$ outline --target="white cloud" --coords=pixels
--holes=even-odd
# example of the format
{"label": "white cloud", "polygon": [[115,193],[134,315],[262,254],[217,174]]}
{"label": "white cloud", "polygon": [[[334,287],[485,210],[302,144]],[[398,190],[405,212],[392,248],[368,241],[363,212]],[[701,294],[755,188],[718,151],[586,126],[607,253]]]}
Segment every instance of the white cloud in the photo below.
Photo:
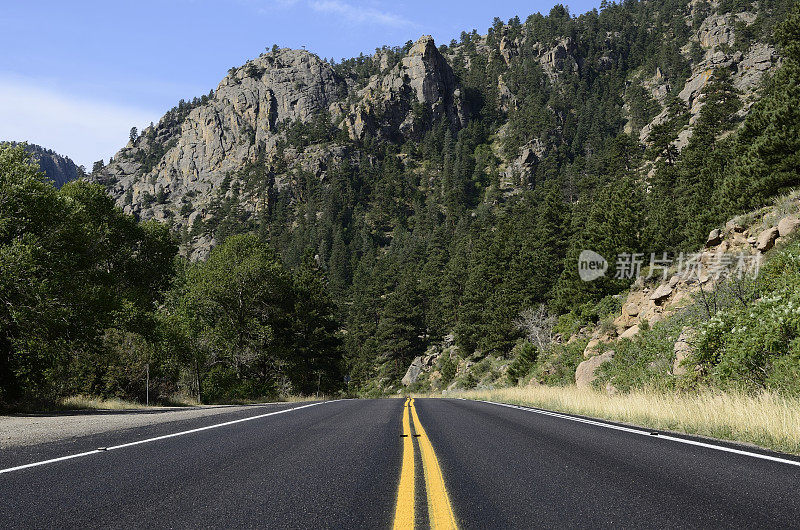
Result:
{"label": "white cloud", "polygon": [[152,121],[157,122],[162,113],[142,109],[86,99],[63,93],[40,82],[18,77],[0,77],[0,140],[25,141],[41,145],[73,159],[76,163],[91,167],[92,162],[102,158],[106,160],[127,143],[130,128],[136,125],[140,130]]}
{"label": "white cloud", "polygon": [[372,8],[356,6],[339,0],[315,0],[308,3],[310,7],[317,12],[332,14],[337,15],[346,21],[352,23],[362,24],[366,23],[394,27],[405,27],[414,26],[415,24],[403,17],[390,12],[383,11]]}

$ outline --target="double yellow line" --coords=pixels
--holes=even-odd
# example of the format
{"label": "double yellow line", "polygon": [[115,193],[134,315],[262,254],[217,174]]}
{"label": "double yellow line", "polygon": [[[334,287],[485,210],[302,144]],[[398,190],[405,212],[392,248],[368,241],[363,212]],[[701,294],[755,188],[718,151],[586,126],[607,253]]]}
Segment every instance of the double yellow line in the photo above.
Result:
{"label": "double yellow line", "polygon": [[403,429],[403,460],[394,521],[394,529],[413,529],[415,520],[415,473],[413,436],[409,417],[413,419],[414,429],[421,453],[427,498],[429,522],[432,529],[458,529],[450,500],[444,484],[443,475],[433,447],[420,421],[414,405],[414,398],[409,398],[404,404],[402,421]]}

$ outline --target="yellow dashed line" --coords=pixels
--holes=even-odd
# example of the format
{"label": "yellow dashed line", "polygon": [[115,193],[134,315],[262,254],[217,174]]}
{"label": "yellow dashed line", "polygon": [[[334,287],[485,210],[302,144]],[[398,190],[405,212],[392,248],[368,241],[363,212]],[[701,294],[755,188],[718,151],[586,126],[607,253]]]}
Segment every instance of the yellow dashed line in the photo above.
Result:
{"label": "yellow dashed line", "polygon": [[409,418],[410,400],[407,399],[404,405],[402,422],[403,428],[403,460],[393,528],[397,530],[402,529],[413,529],[415,516],[415,480],[413,439],[411,431]]}
{"label": "yellow dashed line", "polygon": [[411,399],[409,405],[414,424],[414,428],[417,435],[423,463],[428,504],[428,509],[431,528],[435,530],[446,529],[458,529],[450,500],[445,487],[443,476],[439,463],[432,445],[420,421],[414,406],[414,400]]}

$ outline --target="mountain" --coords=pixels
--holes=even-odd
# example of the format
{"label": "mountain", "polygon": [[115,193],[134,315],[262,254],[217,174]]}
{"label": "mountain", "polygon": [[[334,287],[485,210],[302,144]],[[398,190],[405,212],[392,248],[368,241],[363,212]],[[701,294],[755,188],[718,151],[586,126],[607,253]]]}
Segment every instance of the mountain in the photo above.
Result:
{"label": "mountain", "polygon": [[232,234],[254,232],[277,249],[288,266],[301,264],[309,249],[328,275],[328,289],[338,305],[353,382],[366,391],[394,390],[410,361],[450,334],[464,358],[507,357],[522,334],[513,324],[520,311],[545,303],[554,314],[597,319],[597,306],[631,284],[622,277],[582,283],[573,265],[584,248],[607,256],[689,250],[729,216],[758,206],[798,180],[755,180],[741,173],[753,159],[742,134],[758,134],[757,122],[769,114],[761,102],[778,89],[770,82],[784,65],[774,30],[790,9],[789,2],[646,0],[607,4],[577,17],[558,5],[547,14],[494,22],[485,35],[463,32],[460,40],[437,47],[430,36],[336,63],[304,50],[274,48],[234,69],[208,95],[180,104],[122,148],[108,165],[89,177],[105,186],[119,207],[143,220],[153,219],[168,224],[180,237],[184,254],[197,261]]}
{"label": "mountain", "polygon": [[[53,181],[54,185],[59,188],[68,182],[75,180],[84,176],[84,170],[76,164],[68,157],[60,155],[52,150],[33,144],[27,143],[25,148],[26,152],[32,155],[33,159],[37,161],[41,169],[49,179]],[[1,142],[10,144],[15,146],[17,142]]]}
{"label": "mountain", "polygon": [[[456,129],[466,125],[467,111],[450,65],[435,47],[432,37],[425,37],[400,52],[388,50],[376,57],[361,59],[362,67],[381,72],[361,79],[348,67],[331,65],[306,50],[274,49],[239,68],[232,68],[214,92],[189,104],[182,103],[118,153],[110,164],[93,177],[105,184],[120,206],[144,219],[172,220],[176,228],[191,228],[214,219],[211,204],[221,188],[248,179],[241,173],[256,166],[268,173],[258,185],[277,191],[287,188],[297,195],[291,171],[306,171],[321,179],[328,165],[357,156],[353,148],[367,137],[393,143],[420,137],[426,127],[443,118]],[[250,215],[256,212],[260,203],[269,202],[269,194],[249,193],[241,205]],[[216,240],[211,230],[190,242],[202,256]],[[313,138],[315,132],[324,137],[324,143]]]}

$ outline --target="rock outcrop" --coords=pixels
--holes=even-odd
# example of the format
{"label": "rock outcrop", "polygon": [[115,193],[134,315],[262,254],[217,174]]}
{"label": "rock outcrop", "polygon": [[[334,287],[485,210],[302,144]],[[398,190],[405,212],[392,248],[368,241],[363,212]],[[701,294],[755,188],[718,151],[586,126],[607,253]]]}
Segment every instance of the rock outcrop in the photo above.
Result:
{"label": "rock outcrop", "polygon": [[[717,68],[730,71],[733,84],[740,93],[745,105],[741,115],[747,112],[751,103],[751,96],[757,88],[764,75],[779,65],[780,61],[776,49],[770,44],[759,42],[753,44],[749,49],[742,51],[733,51],[732,46],[735,40],[736,24],[744,24],[746,28],[755,21],[756,15],[750,12],[742,12],[735,15],[722,15],[712,14],[705,19],[692,39],[701,47],[703,54],[698,62],[692,64],[692,72],[677,96],[687,104],[690,115],[690,124],[694,124],[703,104],[702,92]],[[659,69],[653,78],[644,83],[651,88],[651,93],[664,107],[662,112],[640,131],[640,141],[647,141],[653,127],[666,121],[669,113],[664,105],[669,81],[661,79],[662,74]],[[680,131],[675,146],[680,150],[687,145],[692,132],[691,127]],[[688,45],[683,51],[685,56],[690,56]]]}
{"label": "rock outcrop", "polygon": [[410,386],[417,382],[419,377],[422,372],[423,366],[423,357],[416,357],[412,362],[403,378],[402,377],[401,383],[405,386]]}
{"label": "rock outcrop", "polygon": [[[60,155],[54,151],[35,144],[26,144],[25,149],[38,164],[41,170],[53,183],[58,188],[69,182],[77,179],[83,175],[83,169],[80,167],[68,157]],[[0,144],[5,143],[16,145],[18,142],[0,142]]]}
{"label": "rock outcrop", "polygon": [[762,231],[758,236],[756,240],[756,249],[761,252],[766,252],[771,249],[774,245],[779,235],[779,231],[777,227],[771,227]]}
{"label": "rock outcrop", "polygon": [[787,237],[797,231],[798,227],[800,227],[800,218],[793,216],[787,216],[780,220],[777,226],[779,237]]}
{"label": "rock outcrop", "polygon": [[591,357],[578,365],[575,376],[575,383],[578,388],[585,388],[590,386],[597,378],[596,372],[601,365],[614,359],[615,351],[608,351],[603,354]]}
{"label": "rock outcrop", "polygon": [[[307,121],[347,95],[347,83],[335,73],[332,67],[307,51],[282,49],[259,57],[240,68],[231,69],[208,100],[192,109],[177,123],[169,113],[158,125],[146,129],[137,140],[128,144],[96,178],[108,186],[120,205],[128,212],[136,214],[143,219],[154,218],[163,220],[170,207],[180,206],[186,196],[199,198],[193,208],[202,218],[203,202],[207,203],[219,189],[227,173],[239,170],[262,153],[274,155],[280,124],[298,121]],[[173,211],[174,219],[178,226],[187,223],[188,219]],[[144,161],[150,156],[158,157],[149,167]],[[151,197],[160,197],[167,199],[154,204]],[[167,147],[160,157],[153,151]]]}
{"label": "rock outcrop", "polygon": [[[253,184],[245,174],[249,164],[257,161],[266,168],[258,184],[277,191],[284,189],[293,190],[291,171],[271,172],[273,167],[296,168],[323,180],[328,165],[349,156],[343,145],[331,144],[310,146],[301,151],[277,148],[289,124],[309,122],[328,113],[332,124],[347,132],[353,139],[362,139],[368,134],[398,140],[423,133],[432,123],[444,117],[457,129],[466,123],[468,113],[452,70],[430,36],[424,36],[413,45],[407,55],[390,69],[384,57],[388,71],[371,76],[365,87],[358,89],[350,79],[338,74],[334,66],[305,50],[281,49],[266,53],[238,68],[232,68],[213,93],[196,104],[176,108],[117,153],[112,162],[91,178],[106,186],[120,207],[144,220],[153,219],[170,223],[175,229],[190,232],[195,225],[210,220],[212,201],[223,199]],[[192,258],[202,258],[214,243],[213,235],[195,235],[190,245]],[[270,208],[271,191],[264,196],[240,197],[241,208],[254,213],[260,208]]]}
{"label": "rock outcrop", "polygon": [[[387,73],[372,76],[366,86],[357,93],[356,102],[349,107],[339,105],[332,109],[334,116],[341,116],[347,125],[350,136],[354,139],[363,139],[366,134],[379,135],[389,138],[396,138],[398,133],[406,137],[421,134],[429,124],[445,116],[456,127],[465,126],[468,115],[451,67],[436,47],[432,37],[427,35],[420,38],[411,48],[408,54]],[[412,110],[417,102],[430,112],[426,122],[421,122]]]}

